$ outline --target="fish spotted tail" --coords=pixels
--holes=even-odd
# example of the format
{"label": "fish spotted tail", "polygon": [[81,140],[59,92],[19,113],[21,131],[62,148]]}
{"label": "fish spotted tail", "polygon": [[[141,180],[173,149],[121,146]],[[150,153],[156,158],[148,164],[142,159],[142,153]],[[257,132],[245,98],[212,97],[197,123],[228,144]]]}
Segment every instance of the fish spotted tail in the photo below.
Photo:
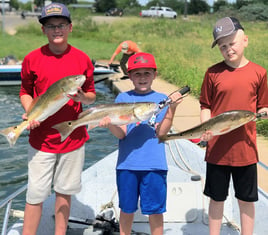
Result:
{"label": "fish spotted tail", "polygon": [[57,130],[61,136],[61,142],[62,142],[71,134],[74,129],[72,123],[73,122],[66,121],[61,123],[60,123],[53,126],[51,127]]}
{"label": "fish spotted tail", "polygon": [[19,126],[14,126],[4,129],[0,130],[0,135],[2,135],[6,138],[9,143],[10,147],[13,147],[15,144],[17,140],[21,134],[22,132],[20,128],[17,127]]}

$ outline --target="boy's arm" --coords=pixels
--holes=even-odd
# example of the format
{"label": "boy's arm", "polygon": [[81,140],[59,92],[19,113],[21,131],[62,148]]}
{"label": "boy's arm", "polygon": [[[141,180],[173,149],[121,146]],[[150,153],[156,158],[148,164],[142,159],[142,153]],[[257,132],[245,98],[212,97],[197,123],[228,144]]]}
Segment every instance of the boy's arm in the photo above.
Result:
{"label": "boy's arm", "polygon": [[[211,110],[209,109],[201,109],[200,116],[201,123],[202,123],[210,119],[211,117]],[[202,140],[200,141],[210,141],[208,140],[212,139],[213,135],[213,133],[209,130],[204,133],[203,134],[200,139]]]}
{"label": "boy's arm", "polygon": [[202,123],[210,119],[211,117],[211,110],[209,109],[202,109],[200,113],[200,119],[201,123]]}
{"label": "boy's arm", "polygon": [[110,59],[109,64],[112,64],[116,56],[120,53],[122,48],[121,43],[116,49]]}
{"label": "boy's arm", "polygon": [[[25,112],[22,116],[23,121],[24,120],[27,120],[28,116],[27,118],[27,113],[29,110],[31,106],[31,104],[33,101],[33,100],[32,96],[28,95],[29,94],[25,94],[21,96],[20,99],[23,109],[24,107]],[[31,120],[29,123],[28,127],[27,125],[27,130],[33,129],[39,126],[40,126],[40,122],[39,121]]]}
{"label": "boy's arm", "polygon": [[183,99],[178,99],[182,97],[182,95],[178,92],[177,92],[168,97],[175,103],[172,103],[170,104],[168,109],[166,113],[164,118],[161,123],[157,126],[156,131],[156,135],[159,137],[167,134],[171,127],[173,122],[174,117],[176,110],[178,104],[182,102]]}

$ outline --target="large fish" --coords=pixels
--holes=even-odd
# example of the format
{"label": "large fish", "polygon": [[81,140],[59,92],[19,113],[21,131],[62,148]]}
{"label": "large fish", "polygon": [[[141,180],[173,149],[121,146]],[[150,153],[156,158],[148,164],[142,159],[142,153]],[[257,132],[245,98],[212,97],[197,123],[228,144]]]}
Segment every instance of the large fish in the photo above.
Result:
{"label": "large fish", "polygon": [[158,104],[151,102],[140,102],[136,103],[117,103],[100,105],[90,108],[79,114],[78,119],[64,122],[52,126],[60,133],[62,142],[74,129],[80,126],[88,125],[88,130],[92,129],[98,126],[100,121],[107,116],[111,119],[111,123],[115,125],[124,125],[128,124],[147,120],[156,112],[158,108]]}
{"label": "large fish", "polygon": [[160,137],[159,138],[160,141],[166,141],[176,139],[196,139],[201,137],[203,133],[207,131],[211,131],[213,135],[213,136],[222,135],[227,133],[235,129],[236,129],[245,124],[256,119],[257,118],[266,114],[257,114],[250,111],[242,110],[231,110],[233,111],[228,111],[218,115],[206,121],[201,124],[194,127],[181,132],[168,134]]}
{"label": "large fish", "polygon": [[21,134],[28,126],[30,121],[34,120],[42,122],[47,118],[55,113],[71,99],[66,95],[70,94],[73,95],[77,93],[77,88],[82,86],[86,79],[84,75],[75,75],[73,76],[68,76],[63,78],[59,80],[53,84],[47,89],[45,93],[34,99],[27,113],[27,120],[23,121],[18,125],[9,127],[5,129],[0,130],[0,134],[6,137],[10,145],[10,147],[14,146],[17,140]]}

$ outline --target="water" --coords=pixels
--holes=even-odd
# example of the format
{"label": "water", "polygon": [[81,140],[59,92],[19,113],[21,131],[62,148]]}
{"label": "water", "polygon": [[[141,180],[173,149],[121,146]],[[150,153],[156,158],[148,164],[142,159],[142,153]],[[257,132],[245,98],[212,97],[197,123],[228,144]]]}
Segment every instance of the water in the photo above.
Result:
{"label": "water", "polygon": [[[10,148],[6,139],[0,135],[0,202],[9,195],[27,183],[27,158],[28,136],[28,131],[25,130],[19,138],[13,148]],[[90,140],[86,142],[86,155],[84,169],[88,168],[93,164],[112,152],[117,148],[117,140],[106,128],[96,128],[89,131]],[[24,111],[20,104],[19,93],[20,86],[8,86],[4,87],[0,87],[0,129],[15,125],[21,122],[21,116]],[[95,106],[96,104],[113,103],[115,96],[107,86],[102,82],[97,84],[96,83],[97,98],[96,102],[90,106]],[[25,194],[23,194],[17,198],[19,199],[14,200],[12,204],[12,208],[22,210],[24,209],[25,201]],[[2,224],[5,208],[0,209],[0,225]],[[84,109],[90,107],[85,105]]]}

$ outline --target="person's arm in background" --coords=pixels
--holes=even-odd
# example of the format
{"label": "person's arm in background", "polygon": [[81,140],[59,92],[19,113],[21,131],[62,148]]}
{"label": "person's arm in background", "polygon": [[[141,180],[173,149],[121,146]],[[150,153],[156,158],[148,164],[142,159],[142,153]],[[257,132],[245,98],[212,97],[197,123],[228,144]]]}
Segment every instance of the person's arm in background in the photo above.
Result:
{"label": "person's arm in background", "polygon": [[121,43],[117,48],[113,54],[110,59],[109,64],[112,64],[116,56],[120,53],[122,48]]}

